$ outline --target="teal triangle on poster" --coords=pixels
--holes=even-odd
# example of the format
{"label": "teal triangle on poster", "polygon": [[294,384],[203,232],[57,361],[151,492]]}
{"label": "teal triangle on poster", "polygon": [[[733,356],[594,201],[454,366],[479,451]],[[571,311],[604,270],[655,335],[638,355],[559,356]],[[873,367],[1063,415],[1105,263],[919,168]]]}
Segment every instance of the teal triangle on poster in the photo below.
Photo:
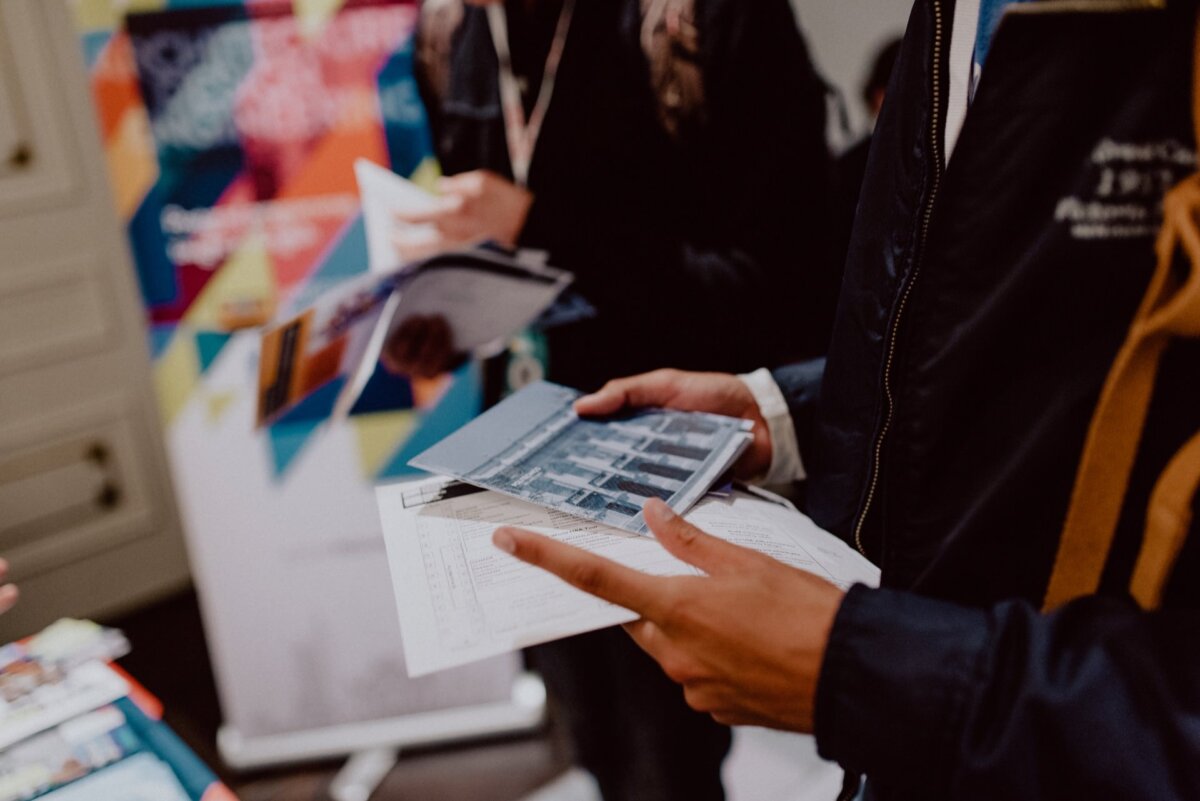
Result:
{"label": "teal triangle on poster", "polygon": [[245,6],[244,0],[169,0],[166,4],[166,8],[174,10],[178,9],[235,6]]}
{"label": "teal triangle on poster", "polygon": [[384,126],[385,139],[391,168],[400,175],[407,176],[412,174],[426,158],[433,154],[433,144],[428,118],[415,77],[413,38],[409,37],[391,55],[377,75],[376,82]]}
{"label": "teal triangle on poster", "polygon": [[352,416],[402,409],[408,409],[414,407],[414,398],[410,381],[406,378],[392,374],[380,364],[377,364],[374,371],[361,391],[349,413]]}
{"label": "teal triangle on poster", "polygon": [[112,31],[106,30],[96,30],[83,33],[82,38],[86,68],[90,71],[95,67],[100,55],[112,37]]}
{"label": "teal triangle on poster", "polygon": [[300,308],[310,305],[323,293],[345,280],[366,272],[368,268],[368,253],[364,219],[360,212],[348,222],[338,234],[333,243],[318,260],[319,265],[292,303],[293,307]]}
{"label": "teal triangle on poster", "polygon": [[323,421],[315,419],[293,423],[278,423],[269,428],[268,433],[273,461],[275,480],[282,480],[288,469]]}
{"label": "teal triangle on poster", "polygon": [[231,334],[216,332],[198,332],[195,337],[201,375],[206,372],[224,347],[231,338]]}
{"label": "teal triangle on poster", "polygon": [[318,429],[329,418],[345,380],[338,378],[320,388],[268,428],[267,435],[273,459],[275,480],[282,480],[291,465]]}
{"label": "teal triangle on poster", "polygon": [[172,324],[168,325],[151,325],[148,329],[148,343],[152,360],[156,360],[164,353],[174,334],[176,329],[175,325]]}
{"label": "teal triangle on poster", "polygon": [[481,370],[479,364],[472,361],[455,372],[453,383],[436,406],[421,419],[416,429],[379,473],[377,479],[383,479],[417,475],[423,472],[408,465],[408,461],[465,424],[479,414],[482,406],[482,389]]}

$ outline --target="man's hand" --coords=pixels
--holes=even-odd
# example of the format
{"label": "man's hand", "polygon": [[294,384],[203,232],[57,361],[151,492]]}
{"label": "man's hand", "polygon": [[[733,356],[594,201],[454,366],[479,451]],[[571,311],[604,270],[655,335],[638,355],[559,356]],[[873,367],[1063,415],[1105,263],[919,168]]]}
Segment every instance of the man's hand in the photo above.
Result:
{"label": "man's hand", "polygon": [[[0,614],[8,611],[16,604],[19,594],[18,588],[12,584],[4,584],[0,589]],[[9,568],[8,562],[0,557],[0,581],[3,581],[7,576]]]}
{"label": "man's hand", "polygon": [[533,200],[532,193],[489,171],[478,170],[441,179],[439,186],[440,197],[435,207],[425,211],[396,215],[397,221],[408,225],[433,225],[439,235],[432,239],[423,234],[414,238],[402,226],[393,234],[393,244],[401,258],[408,261],[438,252],[466,246],[484,241],[494,241],[507,248],[515,248]]}
{"label": "man's hand", "polygon": [[579,589],[636,612],[643,618],[624,627],[640,646],[661,665],[669,677],[683,685],[688,705],[728,725],[756,725],[805,732],[812,731],[815,692],[826,643],[844,593],[830,583],[757,553],[708,535],[673,513],[663,502],[653,499],[644,506],[645,519],[665,548],[678,558],[709,574],[705,577],[655,577],[624,567],[596,555],[526,531],[502,527],[494,535],[494,544],[519,559],[552,572]]}
{"label": "man's hand", "polygon": [[688,411],[700,411],[746,419],[753,423],[753,441],[734,467],[735,476],[744,481],[766,474],[772,463],[772,446],[769,430],[752,393],[742,380],[730,374],[686,372],[664,369],[631,377],[610,381],[597,392],[580,398],[575,403],[575,411],[582,416],[607,416],[630,407],[662,407]]}

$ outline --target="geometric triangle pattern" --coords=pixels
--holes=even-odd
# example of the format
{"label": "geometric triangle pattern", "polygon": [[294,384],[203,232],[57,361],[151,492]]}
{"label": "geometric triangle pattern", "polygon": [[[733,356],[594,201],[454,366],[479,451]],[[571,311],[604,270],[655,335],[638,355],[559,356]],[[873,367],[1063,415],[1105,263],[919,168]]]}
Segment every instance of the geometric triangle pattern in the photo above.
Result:
{"label": "geometric triangle pattern", "polygon": [[195,328],[222,331],[228,327],[231,303],[248,302],[270,307],[275,301],[278,293],[265,235],[261,231],[248,234],[206,284],[186,312],[184,320]]}
{"label": "geometric triangle pattern", "polygon": [[232,335],[224,333],[203,331],[196,334],[196,344],[200,371],[202,375],[207,371],[221,351],[231,338]]}
{"label": "geometric triangle pattern", "polygon": [[418,413],[410,409],[397,411],[381,412],[350,417],[346,422],[354,428],[358,449],[359,459],[364,479],[373,480],[400,443],[404,441],[417,423]]}
{"label": "geometric triangle pattern", "polygon": [[453,375],[453,382],[442,397],[438,405],[422,416],[417,428],[399,450],[391,457],[377,475],[378,479],[418,475],[423,472],[408,465],[408,461],[465,424],[479,414],[482,404],[481,368],[477,362],[472,361],[457,370]]}
{"label": "geometric triangle pattern", "polygon": [[150,325],[148,328],[148,343],[150,352],[151,360],[156,361],[161,357],[169,344],[174,333],[175,326],[171,325]]}
{"label": "geometric triangle pattern", "polygon": [[215,426],[219,425],[224,414],[237,398],[238,396],[236,392],[229,391],[210,395],[207,399],[207,421],[210,425]]}
{"label": "geometric triangle pattern", "polygon": [[267,433],[273,459],[274,477],[278,480],[282,479],[290,466],[316,431],[329,418],[345,380],[338,378],[327,383],[291,410],[278,421],[267,428]]}
{"label": "geometric triangle pattern", "polygon": [[368,256],[364,217],[358,213],[336,235],[334,242],[327,252],[321,256],[321,267],[308,277],[296,296],[289,300],[289,305],[300,308],[311,304],[325,292],[349,278],[365,273],[368,269]]}
{"label": "geometric triangle pattern", "polygon": [[273,476],[276,481],[281,481],[289,468],[322,423],[320,419],[288,423],[278,423],[268,428],[268,439],[272,456]]}
{"label": "geometric triangle pattern", "polygon": [[333,15],[343,4],[345,0],[293,0],[293,12],[297,19],[301,34],[307,38],[312,39],[317,38]]}
{"label": "geometric triangle pattern", "polygon": [[378,364],[373,373],[361,390],[349,413],[352,417],[362,415],[412,408],[416,405],[414,401],[413,382],[404,377],[395,375]]}
{"label": "geometric triangle pattern", "polygon": [[198,385],[200,374],[199,359],[194,337],[183,327],[178,327],[154,365],[154,379],[157,392],[160,412],[165,423],[170,425],[187,404],[191,395]]}

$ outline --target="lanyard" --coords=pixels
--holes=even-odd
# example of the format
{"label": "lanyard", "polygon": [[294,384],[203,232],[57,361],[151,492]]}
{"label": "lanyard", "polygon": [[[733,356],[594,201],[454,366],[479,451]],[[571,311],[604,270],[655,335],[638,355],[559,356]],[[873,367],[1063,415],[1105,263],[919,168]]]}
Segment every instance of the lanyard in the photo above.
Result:
{"label": "lanyard", "polygon": [[551,47],[547,57],[538,96],[527,121],[525,117],[520,88],[513,72],[505,7],[503,2],[491,2],[486,7],[488,23],[499,64],[499,77],[501,100],[505,123],[505,131],[511,166],[516,183],[522,187],[527,186],[531,161],[542,126],[553,95],[555,82],[573,15],[575,0],[564,0]]}

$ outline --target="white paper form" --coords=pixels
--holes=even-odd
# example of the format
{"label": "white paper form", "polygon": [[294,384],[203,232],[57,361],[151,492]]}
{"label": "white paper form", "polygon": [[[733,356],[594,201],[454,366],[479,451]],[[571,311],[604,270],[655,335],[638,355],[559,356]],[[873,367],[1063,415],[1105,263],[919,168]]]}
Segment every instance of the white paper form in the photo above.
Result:
{"label": "white paper form", "polygon": [[[530,529],[647,573],[662,575],[699,574],[696,569],[674,558],[655,540],[438,477],[420,482],[380,486],[377,495],[400,621],[408,673],[415,677],[530,646],[634,620],[637,615],[578,591],[552,575],[517,560],[495,548],[490,539],[497,526],[510,525]],[[878,584],[878,570],[852,549],[789,506],[740,490],[727,499],[706,498],[687,515],[689,520],[712,534],[765,553],[795,567],[813,572],[845,588],[854,583]]]}

